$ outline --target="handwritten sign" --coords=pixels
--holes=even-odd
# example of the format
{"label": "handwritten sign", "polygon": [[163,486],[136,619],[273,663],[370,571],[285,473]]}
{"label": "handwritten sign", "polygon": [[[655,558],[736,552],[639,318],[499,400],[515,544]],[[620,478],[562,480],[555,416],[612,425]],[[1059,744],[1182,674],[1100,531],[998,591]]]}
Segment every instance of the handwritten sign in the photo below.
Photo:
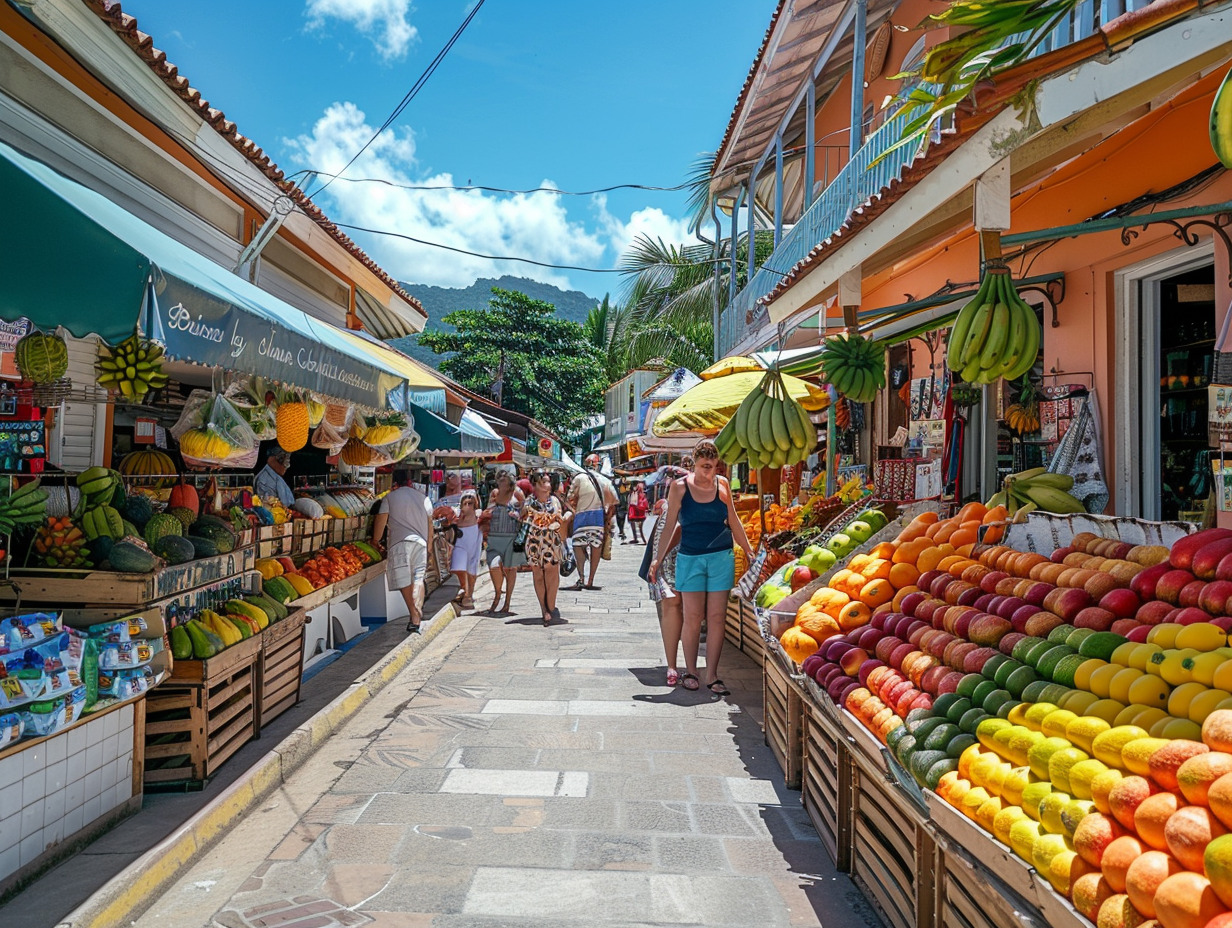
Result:
{"label": "handwritten sign", "polygon": [[[386,390],[399,380],[375,365],[335,351],[302,333],[267,321],[245,308],[217,298],[168,275],[156,304],[149,335],[164,344],[168,355],[227,370],[255,374],[348,401],[379,408],[384,406]],[[237,294],[237,305],[245,298]]]}

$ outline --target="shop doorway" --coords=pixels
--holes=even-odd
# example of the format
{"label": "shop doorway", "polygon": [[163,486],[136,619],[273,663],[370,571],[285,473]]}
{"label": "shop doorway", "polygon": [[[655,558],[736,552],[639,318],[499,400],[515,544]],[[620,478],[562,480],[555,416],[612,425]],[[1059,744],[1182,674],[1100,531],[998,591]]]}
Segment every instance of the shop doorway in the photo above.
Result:
{"label": "shop doorway", "polygon": [[1210,454],[1207,438],[1207,385],[1211,378],[1216,331],[1214,264],[1209,247],[1202,252],[1168,256],[1119,274],[1121,368],[1118,375],[1117,510],[1145,519],[1201,520],[1211,483]]}

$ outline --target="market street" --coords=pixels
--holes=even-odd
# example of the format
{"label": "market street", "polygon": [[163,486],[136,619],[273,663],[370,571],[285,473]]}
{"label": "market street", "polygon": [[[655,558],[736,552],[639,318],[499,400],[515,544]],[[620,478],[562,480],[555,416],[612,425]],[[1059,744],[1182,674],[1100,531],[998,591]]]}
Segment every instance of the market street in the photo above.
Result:
{"label": "market street", "polygon": [[139,926],[252,928],[371,924],[376,926],[549,925],[877,925],[876,918],[846,875],[838,874],[761,736],[761,669],[733,647],[725,649],[722,675],[734,693],[726,700],[663,686],[661,645],[654,610],[636,573],[643,548],[618,546],[597,577],[603,591],[561,593],[562,620],[546,630],[540,625],[529,575],[519,577],[512,618],[462,616],[254,813],[231,831],[135,923]]}

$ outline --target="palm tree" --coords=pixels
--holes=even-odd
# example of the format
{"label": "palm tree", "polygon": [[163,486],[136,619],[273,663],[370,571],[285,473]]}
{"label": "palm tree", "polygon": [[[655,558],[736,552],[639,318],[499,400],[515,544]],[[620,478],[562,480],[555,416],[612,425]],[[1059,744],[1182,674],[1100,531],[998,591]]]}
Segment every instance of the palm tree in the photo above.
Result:
{"label": "palm tree", "polygon": [[602,368],[608,383],[613,383],[625,375],[630,368],[628,360],[628,325],[629,315],[625,310],[610,303],[609,295],[605,294],[601,303],[590,310],[583,324],[584,334],[589,344],[595,348],[601,359]]}

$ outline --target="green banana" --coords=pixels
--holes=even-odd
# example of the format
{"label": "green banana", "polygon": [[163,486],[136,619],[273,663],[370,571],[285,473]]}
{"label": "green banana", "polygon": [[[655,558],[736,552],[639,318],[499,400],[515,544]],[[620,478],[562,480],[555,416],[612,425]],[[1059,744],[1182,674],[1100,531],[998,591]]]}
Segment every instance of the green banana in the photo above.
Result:
{"label": "green banana", "polygon": [[977,308],[975,317],[972,321],[970,333],[964,346],[963,353],[960,359],[961,366],[965,369],[974,361],[978,361],[980,353],[987,338],[992,321],[992,311],[995,304],[986,301]]}

